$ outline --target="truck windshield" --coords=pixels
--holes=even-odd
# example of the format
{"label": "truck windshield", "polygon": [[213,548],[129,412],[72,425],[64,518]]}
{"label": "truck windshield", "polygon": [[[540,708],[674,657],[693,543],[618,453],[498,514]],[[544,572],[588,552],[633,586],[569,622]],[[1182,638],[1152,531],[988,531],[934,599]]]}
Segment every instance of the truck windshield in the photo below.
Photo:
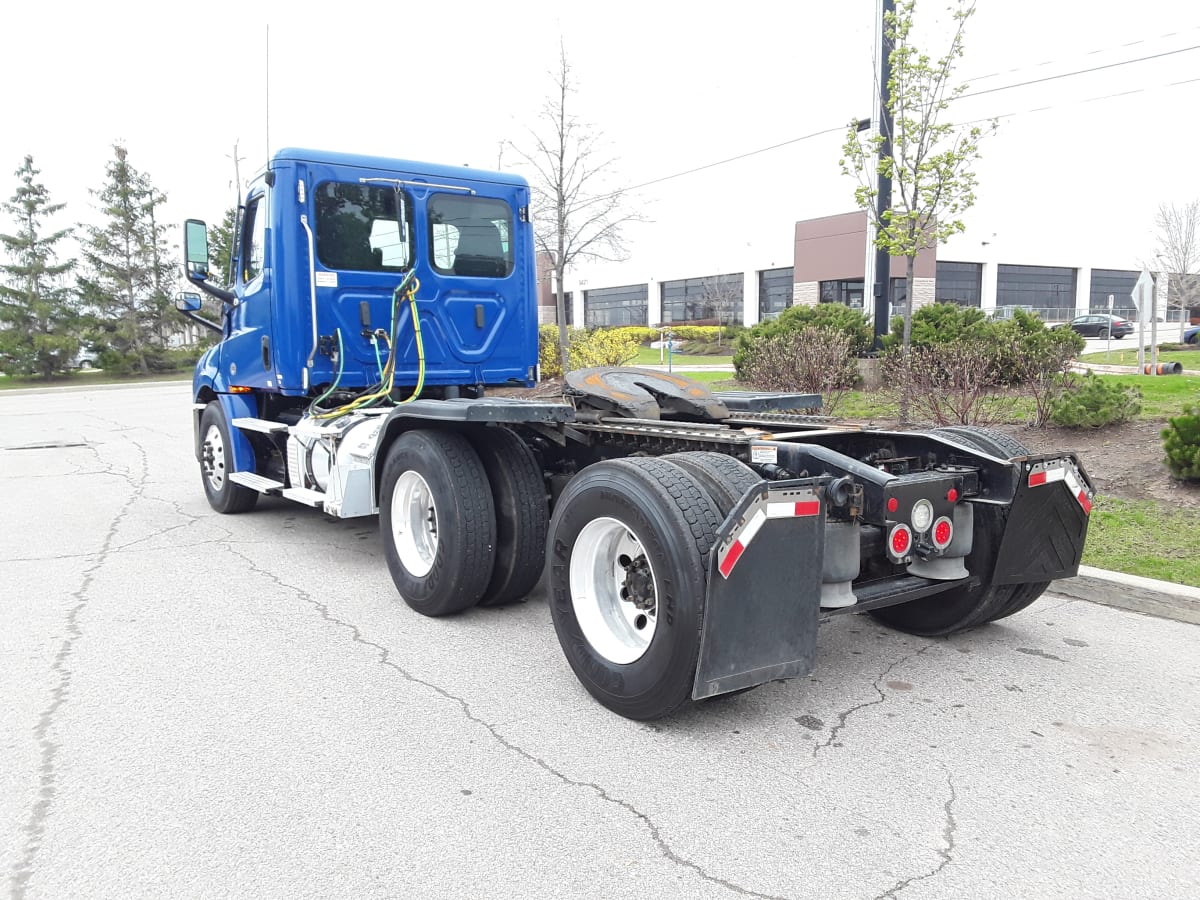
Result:
{"label": "truck windshield", "polygon": [[446,194],[435,194],[428,201],[430,256],[433,267],[440,273],[463,276],[497,278],[507,277],[513,270],[512,223],[511,208],[501,200]]}
{"label": "truck windshield", "polygon": [[412,199],[406,195],[403,204],[407,226],[401,231],[397,210],[396,192],[393,188],[346,183],[326,182],[319,185],[315,192],[317,257],[323,265],[331,269],[370,271],[395,271],[409,268],[412,258]]}

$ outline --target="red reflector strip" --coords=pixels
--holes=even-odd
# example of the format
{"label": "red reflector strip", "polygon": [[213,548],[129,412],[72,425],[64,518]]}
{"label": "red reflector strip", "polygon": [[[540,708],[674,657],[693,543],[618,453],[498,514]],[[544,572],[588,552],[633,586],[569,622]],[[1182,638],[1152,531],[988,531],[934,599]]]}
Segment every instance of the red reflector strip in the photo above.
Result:
{"label": "red reflector strip", "polygon": [[779,502],[767,503],[767,518],[783,518],[817,516],[820,511],[820,503],[816,500],[811,501]]}
{"label": "red reflector strip", "polygon": [[738,560],[760,529],[767,518],[767,514],[760,508],[755,511],[738,534],[734,542],[719,560],[718,569],[723,577],[728,578]]}
{"label": "red reflector strip", "polygon": [[740,541],[735,541],[719,565],[719,570],[723,577],[728,578],[738,560],[744,551],[745,547]]}
{"label": "red reflector strip", "polygon": [[1085,491],[1080,490],[1077,495],[1077,499],[1086,514],[1090,514],[1092,507],[1091,503],[1087,496]]}

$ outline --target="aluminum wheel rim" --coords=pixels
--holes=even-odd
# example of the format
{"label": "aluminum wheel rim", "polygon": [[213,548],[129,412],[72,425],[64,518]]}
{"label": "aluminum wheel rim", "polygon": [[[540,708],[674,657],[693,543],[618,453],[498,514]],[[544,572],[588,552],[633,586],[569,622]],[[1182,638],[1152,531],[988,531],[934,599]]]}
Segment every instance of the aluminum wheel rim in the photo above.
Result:
{"label": "aluminum wheel rim", "polygon": [[438,548],[438,533],[437,512],[432,493],[427,483],[419,473],[410,470],[403,473],[397,481],[392,495],[391,508],[392,539],[401,563],[408,572],[417,577],[423,577],[431,571]]}
{"label": "aluminum wheel rim", "polygon": [[221,431],[217,425],[211,423],[206,432],[203,445],[202,462],[203,474],[212,490],[218,493],[223,489],[226,479],[225,447]]}
{"label": "aluminum wheel rim", "polygon": [[[656,605],[647,610],[639,609],[621,594],[627,583],[627,565],[646,558],[642,543],[635,532],[616,519],[601,517],[590,522],[577,536],[572,550],[569,577],[574,612],[584,637],[598,654],[613,664],[630,664],[644,655],[653,639],[657,624]],[[650,565],[650,580],[655,598],[657,594],[657,580]]]}

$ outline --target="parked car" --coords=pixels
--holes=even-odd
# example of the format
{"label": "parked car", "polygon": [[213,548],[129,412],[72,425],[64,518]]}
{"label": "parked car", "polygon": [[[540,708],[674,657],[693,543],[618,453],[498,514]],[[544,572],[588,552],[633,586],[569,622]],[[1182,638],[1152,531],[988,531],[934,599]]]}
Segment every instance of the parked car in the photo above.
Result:
{"label": "parked car", "polygon": [[1183,331],[1182,339],[1185,344],[1195,345],[1200,344],[1200,325],[1195,325]]}
{"label": "parked car", "polygon": [[1106,314],[1089,314],[1076,317],[1068,323],[1068,327],[1080,335],[1087,337],[1107,338],[1111,332],[1112,338],[1121,339],[1135,330],[1134,324],[1118,316]]}

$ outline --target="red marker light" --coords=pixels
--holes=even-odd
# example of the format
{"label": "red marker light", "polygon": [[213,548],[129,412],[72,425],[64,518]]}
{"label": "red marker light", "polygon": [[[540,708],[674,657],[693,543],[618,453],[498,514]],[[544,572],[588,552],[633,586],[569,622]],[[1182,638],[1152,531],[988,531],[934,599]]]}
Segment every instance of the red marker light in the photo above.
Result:
{"label": "red marker light", "polygon": [[949,545],[952,535],[952,527],[950,521],[945,518],[941,518],[936,524],[934,530],[933,539],[935,546],[940,549]]}
{"label": "red marker light", "polygon": [[957,502],[959,495],[956,489],[952,488],[947,492],[946,498],[949,502],[953,503]]}
{"label": "red marker light", "polygon": [[894,497],[892,497],[887,500],[886,508],[889,513],[893,513],[897,511],[898,507],[898,500]]}
{"label": "red marker light", "polygon": [[907,526],[902,524],[894,527],[891,533],[890,540],[890,545],[893,556],[898,557],[902,557],[906,555],[909,549],[911,542],[911,533]]}

